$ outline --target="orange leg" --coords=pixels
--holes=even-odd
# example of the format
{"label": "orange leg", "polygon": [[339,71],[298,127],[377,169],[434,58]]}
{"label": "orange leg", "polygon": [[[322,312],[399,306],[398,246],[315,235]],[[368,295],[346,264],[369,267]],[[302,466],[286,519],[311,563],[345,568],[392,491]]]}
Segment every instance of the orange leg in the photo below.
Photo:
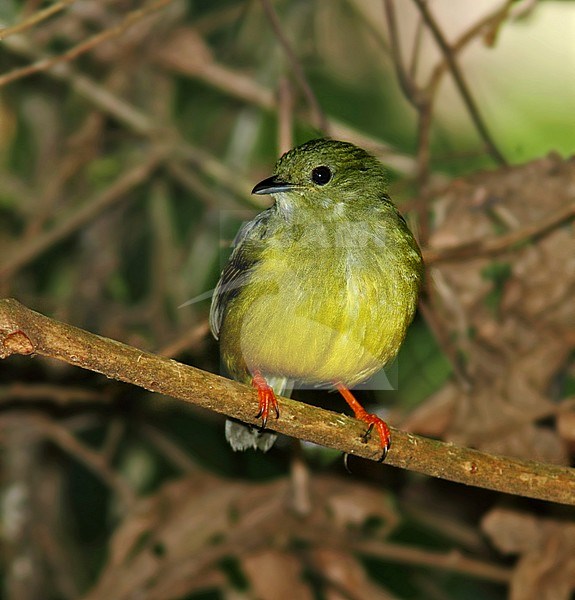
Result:
{"label": "orange leg", "polygon": [[380,461],[384,461],[391,445],[391,437],[389,429],[386,423],[380,418],[374,414],[367,412],[359,403],[347,387],[340,383],[335,386],[353,411],[356,419],[362,420],[369,425],[364,438],[366,442],[375,426],[379,435],[383,453]]}
{"label": "orange leg", "polygon": [[258,392],[259,409],[255,418],[262,418],[262,430],[266,427],[271,408],[275,414],[275,419],[279,418],[279,410],[277,401],[273,389],[268,385],[264,376],[259,372],[255,370],[252,380],[252,385]]}

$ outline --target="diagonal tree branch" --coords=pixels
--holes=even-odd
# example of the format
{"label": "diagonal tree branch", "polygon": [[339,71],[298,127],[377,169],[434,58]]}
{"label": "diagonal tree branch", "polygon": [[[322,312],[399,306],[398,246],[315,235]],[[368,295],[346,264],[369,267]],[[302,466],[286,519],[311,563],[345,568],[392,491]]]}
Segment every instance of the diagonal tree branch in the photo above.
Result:
{"label": "diagonal tree branch", "polygon": [[[30,355],[35,354],[57,359],[149,390],[167,395],[257,425],[258,421],[254,416],[257,400],[254,390],[241,384],[88,332],[44,316],[27,308],[14,299],[2,299],[0,303],[0,359],[15,354]],[[388,464],[444,479],[512,494],[575,505],[575,469],[487,454],[471,449],[460,447],[392,429],[393,445],[387,459]],[[377,438],[363,444],[364,424],[352,418],[292,400],[281,398],[280,403],[281,417],[271,423],[275,431],[376,461],[381,453]]]}
{"label": "diagonal tree branch", "polygon": [[491,156],[501,165],[506,165],[507,161],[496,145],[483,119],[455,58],[452,48],[450,47],[436,21],[432,15],[427,4],[426,0],[412,0],[419,10],[421,15],[431,32],[436,42],[444,56],[445,61],[473,122],[480,136],[483,140]]}
{"label": "diagonal tree branch", "polygon": [[270,1],[271,0],[261,0],[264,11],[274,31],[276,36],[286,55],[299,85],[303,92],[311,109],[315,126],[325,133],[329,133],[329,124],[313,91],[307,80],[303,69],[288,39],[283,31],[279,17]]}
{"label": "diagonal tree branch", "polygon": [[19,68],[0,76],[0,87],[8,84],[16,80],[53,67],[60,63],[72,61],[87,52],[92,50],[97,45],[105,41],[121,35],[131,26],[150,14],[163,8],[173,0],[158,0],[147,6],[139,8],[127,14],[125,18],[118,24],[94,35],[76,46],[58,55],[42,59],[32,64]]}
{"label": "diagonal tree branch", "polygon": [[51,5],[44,9],[36,11],[23,21],[12,26],[0,30],[0,41],[1,41],[12,35],[19,34],[39,24],[75,2],[77,0],[62,0]]}
{"label": "diagonal tree branch", "polygon": [[64,239],[95,218],[105,210],[116,203],[126,201],[127,193],[147,180],[160,164],[163,155],[159,152],[153,151],[150,157],[139,162],[124,172],[107,188],[64,217],[60,222],[51,228],[36,234],[31,240],[26,243],[19,242],[13,254],[9,254],[0,265],[0,280],[9,278],[20,269],[43,253],[54,244]]}
{"label": "diagonal tree branch", "polygon": [[553,212],[545,218],[523,226],[502,235],[485,238],[448,247],[440,248],[425,248],[423,252],[425,264],[430,265],[436,263],[455,261],[460,261],[468,259],[496,255],[511,250],[524,244],[542,237],[569,222],[575,218],[575,201]]}

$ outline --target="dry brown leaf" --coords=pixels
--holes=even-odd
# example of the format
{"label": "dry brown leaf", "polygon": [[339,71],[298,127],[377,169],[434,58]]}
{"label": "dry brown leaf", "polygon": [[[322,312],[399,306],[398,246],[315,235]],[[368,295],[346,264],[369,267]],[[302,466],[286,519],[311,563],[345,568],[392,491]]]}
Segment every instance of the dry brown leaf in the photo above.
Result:
{"label": "dry brown leaf", "polygon": [[[309,583],[301,576],[305,568],[305,553],[290,550],[298,539],[310,531],[340,532],[344,539],[350,529],[357,533],[369,521],[377,520],[382,524],[377,531],[379,538],[397,524],[398,518],[388,502],[386,493],[348,480],[317,475],[310,479],[311,512],[306,516],[298,515],[293,509],[293,483],[285,479],[266,484],[258,484],[224,480],[200,471],[193,476],[166,484],[156,493],[140,502],[115,532],[111,542],[109,558],[97,583],[83,600],[129,600],[136,595],[143,600],[162,600],[184,596],[218,582],[232,595],[244,593],[228,582],[221,563],[225,559],[233,559],[238,563],[249,586],[245,598],[286,598],[290,597],[307,598]],[[376,535],[371,527],[371,540]]]}
{"label": "dry brown leaf", "polygon": [[[457,408],[443,435],[452,441],[490,451],[556,463],[567,463],[567,450],[564,442],[554,429],[541,427],[536,421],[555,414],[556,406],[548,394],[552,383],[565,366],[575,346],[572,332],[575,327],[575,229],[571,220],[536,240],[511,249],[493,257],[485,256],[433,265],[428,272],[434,309],[441,325],[465,358],[470,391],[459,390]],[[575,203],[575,160],[565,161],[557,157],[549,157],[531,163],[498,171],[481,173],[451,184],[436,203],[436,226],[430,238],[430,247],[437,249],[484,240],[540,222],[551,214]]]}
{"label": "dry brown leaf", "polygon": [[551,519],[539,519],[533,516],[503,509],[494,509],[483,519],[482,528],[497,548],[504,553],[520,555],[512,578],[510,600],[569,600],[575,589],[575,524]]}
{"label": "dry brown leaf", "polygon": [[303,564],[292,554],[272,549],[244,556],[241,563],[243,570],[251,585],[252,597],[262,600],[291,600],[295,598],[303,600],[313,600],[314,596],[310,588],[309,583],[304,580]]}
{"label": "dry brown leaf", "polygon": [[427,437],[442,437],[448,429],[454,418],[457,404],[462,400],[461,391],[455,382],[449,381],[440,389],[414,410],[401,421],[401,428],[410,431],[415,432]]}
{"label": "dry brown leaf", "polygon": [[160,600],[171,597],[175,591],[195,589],[206,574],[206,564],[213,568],[222,557],[232,554],[234,550],[233,541],[243,533],[249,540],[249,531],[254,530],[253,539],[259,539],[272,518],[276,518],[285,503],[284,497],[288,489],[286,481],[260,486],[222,480],[199,472],[196,476],[166,484],[158,493],[141,502],[134,513],[117,529],[111,545],[111,557],[94,589],[86,596],[86,600],[104,598],[121,600],[131,598],[136,591],[146,595],[141,597]]}
{"label": "dry brown leaf", "polygon": [[575,444],[575,410],[566,409],[559,412],[557,419],[557,429],[560,436],[567,442],[571,444]]}
{"label": "dry brown leaf", "polygon": [[193,75],[213,62],[212,52],[203,39],[198,33],[191,28],[181,28],[174,31],[161,48],[160,52],[155,58],[168,67],[177,71]]}
{"label": "dry brown leaf", "polygon": [[312,558],[313,567],[327,584],[325,596],[326,600],[347,600],[351,599],[392,600],[393,596],[374,584],[369,578],[360,562],[353,555],[333,549],[322,548],[314,551]]}
{"label": "dry brown leaf", "polygon": [[334,525],[342,529],[352,527],[359,528],[369,520],[378,519],[381,524],[379,531],[380,535],[384,537],[388,535],[399,522],[399,516],[386,499],[382,492],[356,482],[354,486],[344,485],[339,489],[333,489],[330,495],[325,500],[326,506],[330,512]]}

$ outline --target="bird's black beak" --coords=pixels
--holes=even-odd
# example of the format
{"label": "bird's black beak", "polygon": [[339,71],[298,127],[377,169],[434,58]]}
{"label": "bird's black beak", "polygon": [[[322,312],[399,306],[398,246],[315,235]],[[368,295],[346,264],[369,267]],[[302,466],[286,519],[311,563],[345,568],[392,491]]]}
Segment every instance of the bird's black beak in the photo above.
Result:
{"label": "bird's black beak", "polygon": [[292,184],[287,183],[279,180],[276,176],[272,176],[259,182],[253,189],[251,193],[254,194],[261,195],[278,193],[287,191],[293,187]]}

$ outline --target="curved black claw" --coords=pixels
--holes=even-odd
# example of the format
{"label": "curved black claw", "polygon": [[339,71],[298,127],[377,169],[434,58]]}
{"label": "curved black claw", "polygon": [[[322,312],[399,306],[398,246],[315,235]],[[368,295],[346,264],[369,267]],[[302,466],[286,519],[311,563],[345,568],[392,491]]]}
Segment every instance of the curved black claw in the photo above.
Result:
{"label": "curved black claw", "polygon": [[255,416],[254,418],[258,419],[262,417],[263,415],[262,421],[262,422],[259,428],[260,432],[264,431],[266,427],[268,419],[268,415],[263,414],[264,412],[262,408]]}
{"label": "curved black claw", "polygon": [[351,470],[350,470],[348,462],[349,454],[347,452],[343,454],[343,462],[345,470],[349,473],[347,474],[352,474]]}
{"label": "curved black claw", "polygon": [[369,440],[371,436],[372,431],[374,427],[374,422],[370,423],[366,431],[362,437],[362,439],[361,437],[363,443],[367,443]]}
{"label": "curved black claw", "polygon": [[378,460],[377,462],[382,463],[384,462],[388,454],[391,443],[390,443],[387,445],[382,447],[382,455]]}

